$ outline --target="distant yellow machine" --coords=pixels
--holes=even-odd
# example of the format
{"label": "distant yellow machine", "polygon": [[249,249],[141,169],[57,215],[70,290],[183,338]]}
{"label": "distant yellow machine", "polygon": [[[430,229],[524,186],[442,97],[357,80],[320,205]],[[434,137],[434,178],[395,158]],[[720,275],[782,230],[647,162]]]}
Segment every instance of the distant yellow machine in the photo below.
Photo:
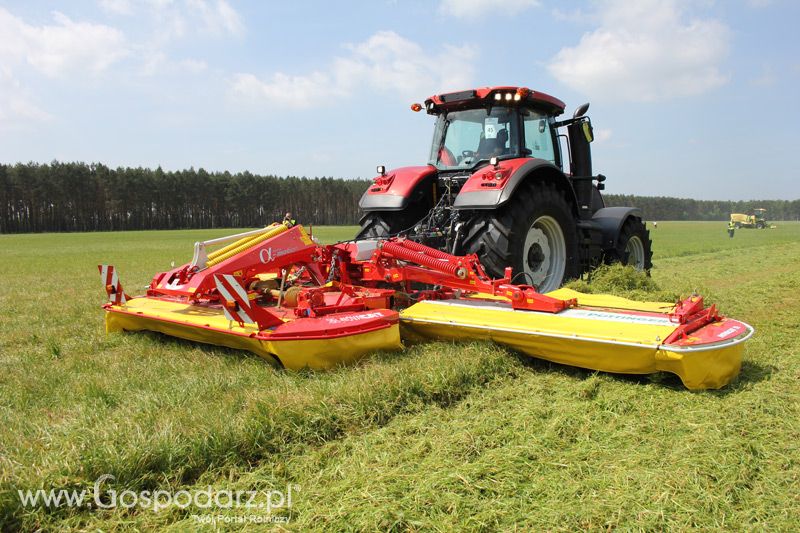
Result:
{"label": "distant yellow machine", "polygon": [[736,229],[741,228],[752,228],[765,229],[771,227],[768,223],[765,216],[766,209],[762,208],[757,208],[752,210],[752,213],[746,214],[732,213],[730,216],[730,221],[734,223]]}

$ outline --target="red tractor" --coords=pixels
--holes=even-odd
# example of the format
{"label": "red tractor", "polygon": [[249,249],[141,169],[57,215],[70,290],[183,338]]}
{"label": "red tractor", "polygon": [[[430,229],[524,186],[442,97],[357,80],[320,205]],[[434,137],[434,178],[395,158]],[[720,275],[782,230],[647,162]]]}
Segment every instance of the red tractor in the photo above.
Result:
{"label": "red tractor", "polygon": [[[476,253],[489,274],[501,278],[505,267],[512,266],[516,282],[534,285],[541,293],[553,290],[567,280],[581,275],[601,262],[620,261],[642,270],[651,269],[651,239],[637,207],[605,207],[601,192],[605,176],[592,174],[590,143],[594,140],[590,118],[585,115],[589,104],[581,105],[570,119],[558,120],[566,105],[555,97],[523,87],[490,87],[431,96],[423,107],[436,121],[428,165],[387,170],[380,165],[373,185],[363,194],[359,204],[363,212],[358,240],[402,234],[457,255]],[[424,109],[421,104],[412,105],[414,112]],[[562,139],[569,154],[561,153]]]}

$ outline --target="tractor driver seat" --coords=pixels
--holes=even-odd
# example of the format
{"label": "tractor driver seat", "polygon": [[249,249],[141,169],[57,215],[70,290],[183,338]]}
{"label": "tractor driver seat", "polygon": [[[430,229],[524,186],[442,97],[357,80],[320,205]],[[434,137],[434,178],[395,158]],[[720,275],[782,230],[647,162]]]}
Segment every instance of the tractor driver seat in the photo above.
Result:
{"label": "tractor driver seat", "polygon": [[508,140],[508,131],[504,128],[499,130],[498,130],[495,138],[484,138],[482,135],[477,150],[477,157],[480,159],[487,159],[494,156],[498,156],[507,153],[506,144]]}
{"label": "tractor driver seat", "polygon": [[507,152],[506,144],[508,141],[509,136],[507,131],[505,128],[498,131],[496,141],[496,147],[493,155],[498,156],[506,154]]}

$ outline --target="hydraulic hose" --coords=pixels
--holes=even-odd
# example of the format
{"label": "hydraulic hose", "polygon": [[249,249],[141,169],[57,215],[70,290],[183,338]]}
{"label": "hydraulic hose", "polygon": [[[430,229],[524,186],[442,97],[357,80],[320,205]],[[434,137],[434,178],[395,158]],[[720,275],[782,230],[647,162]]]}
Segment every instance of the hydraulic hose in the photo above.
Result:
{"label": "hydraulic hose", "polygon": [[[208,254],[207,258],[209,261],[214,259],[251,241],[259,237],[262,234],[257,234],[244,237],[236,241]],[[264,228],[263,231],[268,231],[270,228],[275,226],[275,222],[273,224]]]}
{"label": "hydraulic hose", "polygon": [[211,267],[220,263],[266,240],[282,233],[290,229],[285,225],[281,224],[276,226],[265,233],[259,235],[254,238],[227,252],[214,258],[214,259],[207,262],[207,267]]}

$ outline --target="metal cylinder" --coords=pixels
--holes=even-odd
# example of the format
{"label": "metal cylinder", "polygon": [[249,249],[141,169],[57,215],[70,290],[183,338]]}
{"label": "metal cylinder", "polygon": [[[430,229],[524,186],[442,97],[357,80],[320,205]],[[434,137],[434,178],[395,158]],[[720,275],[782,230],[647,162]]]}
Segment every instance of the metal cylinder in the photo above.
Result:
{"label": "metal cylinder", "polygon": [[276,298],[281,299],[284,307],[297,307],[298,303],[298,297],[301,291],[301,287],[295,286],[291,286],[282,293],[279,289],[274,289],[270,290],[271,295]]}

